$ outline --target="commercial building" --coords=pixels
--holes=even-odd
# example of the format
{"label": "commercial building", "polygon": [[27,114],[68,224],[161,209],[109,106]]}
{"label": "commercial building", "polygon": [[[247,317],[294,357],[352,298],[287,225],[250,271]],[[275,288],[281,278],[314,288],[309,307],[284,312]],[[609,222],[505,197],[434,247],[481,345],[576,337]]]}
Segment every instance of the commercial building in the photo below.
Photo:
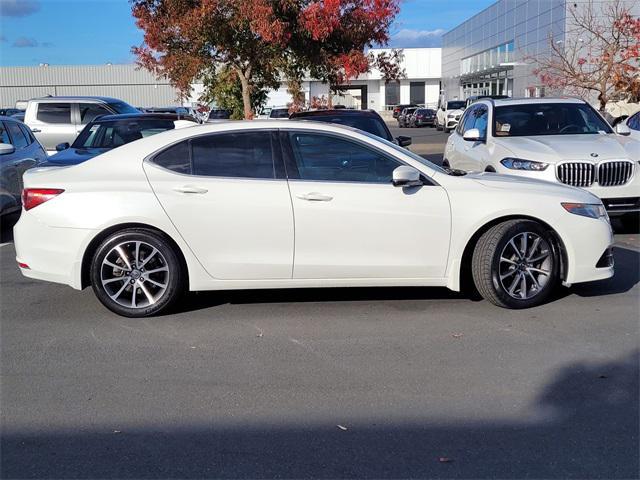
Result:
{"label": "commercial building", "polygon": [[464,99],[474,95],[506,95],[519,97],[544,96],[544,90],[533,73],[533,66],[525,61],[525,57],[547,54],[549,50],[549,39],[552,34],[554,41],[562,41],[565,35],[567,14],[565,0],[500,0],[443,35],[442,59],[443,95],[447,100]]}
{"label": "commercial building", "polygon": [[[442,68],[443,97],[448,100],[465,99],[473,95],[507,95],[515,97],[542,97],[547,93],[534,73],[535,63],[531,59],[551,54],[550,41],[563,44],[572,30],[569,8],[585,8],[590,2],[586,0],[500,0],[443,35]],[[591,3],[596,14],[612,0],[596,0]],[[640,16],[640,2],[628,1],[633,15]]]}
{"label": "commercial building", "polygon": [[[334,104],[342,104],[348,107],[381,111],[387,110],[393,105],[409,103],[436,106],[440,89],[441,65],[441,48],[407,48],[402,50],[402,56],[400,64],[406,76],[398,81],[386,82],[379,71],[375,69],[342,86],[339,94],[331,96]],[[307,100],[317,97],[329,97],[330,93],[329,85],[310,78],[304,81],[302,87]],[[267,106],[283,106],[292,100],[284,83],[280,89],[270,92]],[[389,49],[373,49],[369,51],[375,55]]]}
{"label": "commercial building", "polygon": [[[14,107],[17,101],[49,95],[95,95],[119,98],[135,106],[144,107],[178,105],[178,93],[166,79],[158,79],[150,73],[133,65],[89,65],[67,66],[42,65],[31,67],[0,67],[0,107]],[[386,83],[379,71],[374,70],[342,87],[340,95],[334,96],[333,101],[353,108],[367,108],[381,111],[397,103],[435,104],[438,100],[440,81],[441,48],[412,48],[403,50],[402,67],[407,75],[401,81]],[[307,100],[317,97],[329,97],[329,85],[310,78],[303,81],[303,90]],[[267,106],[283,106],[292,101],[284,83],[280,89],[270,92]],[[194,84],[192,95],[188,103],[196,102],[203,88],[202,84]],[[383,50],[372,50],[377,54]]]}
{"label": "commercial building", "polygon": [[177,101],[177,91],[164,79],[158,79],[147,71],[132,64],[122,65],[94,65],[56,66],[44,64],[40,66],[18,67],[0,67],[0,107],[14,107],[16,102],[49,95],[56,96],[64,95],[97,96],[107,96],[121,99],[132,105],[140,107],[174,105]]}

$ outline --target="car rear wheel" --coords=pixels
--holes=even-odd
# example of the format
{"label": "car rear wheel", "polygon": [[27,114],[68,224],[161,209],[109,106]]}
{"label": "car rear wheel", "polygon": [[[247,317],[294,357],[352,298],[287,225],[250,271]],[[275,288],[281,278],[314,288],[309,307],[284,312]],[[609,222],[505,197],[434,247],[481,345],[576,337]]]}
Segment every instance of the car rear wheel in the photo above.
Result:
{"label": "car rear wheel", "polygon": [[539,305],[545,301],[556,286],[559,274],[557,255],[554,246],[554,240],[544,227],[536,222],[527,220],[512,220],[495,225],[482,235],[475,246],[472,262],[472,274],[475,285],[482,297],[500,307],[516,309],[533,307]]}
{"label": "car rear wheel", "polygon": [[145,317],[159,314],[170,308],[183,292],[184,279],[182,266],[172,246],[163,235],[151,230],[143,229],[128,229],[113,234],[104,240],[94,255],[91,266],[91,278],[94,291],[99,300],[109,309],[121,315],[129,317]]}

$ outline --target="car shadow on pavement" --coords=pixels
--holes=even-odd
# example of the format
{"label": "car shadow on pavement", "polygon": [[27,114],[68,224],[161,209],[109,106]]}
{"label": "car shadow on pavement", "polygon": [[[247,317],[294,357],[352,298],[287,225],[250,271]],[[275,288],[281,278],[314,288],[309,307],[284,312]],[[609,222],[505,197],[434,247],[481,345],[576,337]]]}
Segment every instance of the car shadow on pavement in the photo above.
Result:
{"label": "car shadow on pavement", "polygon": [[0,243],[5,243],[13,241],[13,227],[17,222],[21,213],[14,213],[16,214],[11,214],[0,217]]}
{"label": "car shadow on pavement", "polygon": [[347,287],[343,288],[313,288],[241,290],[229,291],[212,291],[190,292],[184,300],[176,307],[181,313],[213,307],[225,304],[282,303],[329,302],[383,301],[406,300],[414,300],[471,299],[469,296],[443,288],[431,287]]}
{"label": "car shadow on pavement", "polygon": [[[304,405],[287,419],[263,422],[251,417],[220,420],[219,409],[198,422],[175,424],[170,420],[181,418],[181,405],[167,405],[166,411],[158,412],[159,423],[123,425],[115,417],[101,423],[58,429],[46,426],[36,430],[4,429],[1,439],[2,460],[0,466],[1,478],[387,478],[500,478],[595,479],[638,478],[639,467],[638,406],[639,353],[635,351],[620,359],[600,363],[580,362],[569,364],[559,370],[529,406],[521,421],[499,419],[479,421],[414,417],[408,411],[404,421],[391,421],[376,416],[350,421],[338,412],[311,420],[305,417]],[[201,397],[204,407],[214,400],[195,387],[193,394]],[[416,397],[417,408],[429,399]],[[330,395],[349,395],[333,390]]]}

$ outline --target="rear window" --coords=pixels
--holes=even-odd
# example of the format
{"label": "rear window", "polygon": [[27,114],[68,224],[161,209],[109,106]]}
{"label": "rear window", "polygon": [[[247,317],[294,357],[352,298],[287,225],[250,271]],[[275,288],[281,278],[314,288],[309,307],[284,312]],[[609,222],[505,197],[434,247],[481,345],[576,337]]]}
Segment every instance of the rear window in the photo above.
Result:
{"label": "rear window", "polygon": [[450,101],[448,102],[447,103],[447,109],[450,110],[454,110],[461,109],[465,108],[466,102],[464,101]]}
{"label": "rear window", "polygon": [[71,124],[71,105],[68,103],[38,103],[37,119],[42,122],[52,124]]}
{"label": "rear window", "polygon": [[270,114],[270,118],[289,118],[289,113],[288,109],[273,109]]}
{"label": "rear window", "polygon": [[124,102],[120,101],[113,102],[109,102],[108,104],[115,112],[120,114],[133,113],[140,113],[139,110]]}
{"label": "rear window", "polygon": [[321,122],[343,125],[359,129],[390,141],[394,139],[393,138],[387,129],[385,124],[381,119],[374,116],[354,115],[331,115],[323,116],[319,115],[315,116],[306,116],[296,117],[299,119],[304,119]]}
{"label": "rear window", "polygon": [[127,120],[96,122],[87,126],[73,143],[73,148],[114,148],[167,130],[171,130],[175,128],[175,124],[173,120],[165,119],[127,119]]}

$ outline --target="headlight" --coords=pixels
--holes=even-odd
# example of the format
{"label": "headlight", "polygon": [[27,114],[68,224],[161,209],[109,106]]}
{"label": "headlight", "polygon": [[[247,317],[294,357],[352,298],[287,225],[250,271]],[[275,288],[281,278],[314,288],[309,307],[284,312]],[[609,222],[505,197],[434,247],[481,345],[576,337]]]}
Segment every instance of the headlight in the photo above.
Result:
{"label": "headlight", "polygon": [[448,113],[447,118],[453,118],[456,116],[453,114],[449,114]]}
{"label": "headlight", "polygon": [[540,162],[522,159],[516,158],[508,157],[501,160],[501,164],[507,168],[517,170],[538,171],[542,171],[549,167],[547,163]]}
{"label": "headlight", "polygon": [[578,215],[596,219],[601,218],[609,218],[605,208],[602,204],[594,204],[572,203],[562,203],[563,208],[570,213]]}

